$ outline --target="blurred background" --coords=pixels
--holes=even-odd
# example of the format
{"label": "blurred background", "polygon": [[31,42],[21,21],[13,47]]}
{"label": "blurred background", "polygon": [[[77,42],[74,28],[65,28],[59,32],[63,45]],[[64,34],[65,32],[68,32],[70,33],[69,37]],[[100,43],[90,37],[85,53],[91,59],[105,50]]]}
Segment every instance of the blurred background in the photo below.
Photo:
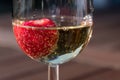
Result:
{"label": "blurred background", "polygon": [[[93,16],[94,14],[94,29],[93,36],[89,44],[83,52],[76,58],[70,62],[67,63],[62,65],[62,67],[60,67],[61,79],[62,80],[120,80],[120,34],[120,0],[94,0],[94,6],[95,10]],[[47,80],[47,65],[46,65],[39,63],[39,64],[36,62],[30,59],[26,56],[23,53],[18,47],[12,32],[11,18],[12,4],[12,0],[1,0],[0,5],[0,80]]]}

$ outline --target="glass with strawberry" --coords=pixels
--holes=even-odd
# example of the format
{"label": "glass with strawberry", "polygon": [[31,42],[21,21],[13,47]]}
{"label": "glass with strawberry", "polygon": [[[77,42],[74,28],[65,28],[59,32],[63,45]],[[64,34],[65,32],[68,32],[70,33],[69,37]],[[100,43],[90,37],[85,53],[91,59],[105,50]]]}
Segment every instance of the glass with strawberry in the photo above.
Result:
{"label": "glass with strawberry", "polygon": [[24,53],[32,59],[36,61],[41,62],[48,64],[48,80],[59,80],[59,65],[69,61],[76,57],[85,47],[88,43],[90,39],[92,34],[93,24],[92,15],[93,9],[92,0],[13,0],[13,18],[12,22],[13,26],[13,31],[17,42],[20,47],[24,52]]}

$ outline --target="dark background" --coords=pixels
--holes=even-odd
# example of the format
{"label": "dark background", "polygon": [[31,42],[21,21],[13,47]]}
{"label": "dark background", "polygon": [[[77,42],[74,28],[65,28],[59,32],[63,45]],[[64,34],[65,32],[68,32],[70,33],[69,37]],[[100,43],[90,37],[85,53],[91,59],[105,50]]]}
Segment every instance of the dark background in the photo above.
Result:
{"label": "dark background", "polygon": [[[99,12],[103,11],[109,11],[113,12],[116,11],[120,11],[120,0],[94,0],[94,6],[96,11],[101,11]],[[12,0],[1,0],[0,3],[0,13],[9,12],[12,10]],[[103,13],[104,13],[105,12],[103,12]]]}
{"label": "dark background", "polygon": [[[60,80],[120,80],[120,0],[94,0],[94,5],[95,9],[94,14],[94,25],[93,36],[89,44],[79,56],[78,56],[73,60],[68,63],[67,63],[62,66],[60,66]],[[11,22],[12,20],[11,16],[12,8],[12,0],[0,0],[0,80],[47,80],[47,65],[40,63],[39,64],[26,56],[23,53],[18,46],[16,42],[13,34]]]}

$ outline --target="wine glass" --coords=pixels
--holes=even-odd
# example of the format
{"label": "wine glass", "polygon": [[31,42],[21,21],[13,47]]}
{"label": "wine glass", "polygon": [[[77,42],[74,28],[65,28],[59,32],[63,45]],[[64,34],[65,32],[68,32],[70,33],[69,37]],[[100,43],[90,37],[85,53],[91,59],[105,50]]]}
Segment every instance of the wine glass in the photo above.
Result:
{"label": "wine glass", "polygon": [[12,21],[13,27],[13,31],[17,42],[20,47],[24,52],[24,53],[32,59],[39,62],[44,62],[42,63],[48,64],[48,80],[59,80],[59,65],[69,61],[76,57],[77,55],[81,53],[81,52],[85,47],[88,43],[90,39],[92,34],[93,24],[92,14],[93,10],[92,0],[13,0],[13,12],[12,17],[13,17]]}

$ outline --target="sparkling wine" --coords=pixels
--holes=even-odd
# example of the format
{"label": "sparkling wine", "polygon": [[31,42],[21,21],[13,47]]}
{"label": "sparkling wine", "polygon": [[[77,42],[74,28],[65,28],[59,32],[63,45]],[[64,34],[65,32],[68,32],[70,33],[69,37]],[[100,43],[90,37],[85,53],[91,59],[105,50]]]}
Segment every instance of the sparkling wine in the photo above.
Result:
{"label": "sparkling wine", "polygon": [[85,26],[79,25],[81,26],[71,26],[73,27],[68,26],[64,28],[57,29],[59,33],[59,38],[57,44],[57,46],[54,52],[51,54],[42,58],[41,58],[37,60],[42,60],[44,62],[56,64],[60,64],[68,61],[72,59],[78,55],[87,44],[90,39],[92,32],[91,27],[89,26]]}
{"label": "sparkling wine", "polygon": [[[32,59],[46,63],[57,64],[61,64],[70,60],[77,56],[83,49],[87,44],[89,41],[91,37],[92,31],[92,24],[91,20],[87,19],[89,20],[83,20],[80,25],[73,25],[74,21],[66,20],[67,22],[64,21],[64,23],[61,21],[59,24],[59,26],[53,27],[40,27],[28,26],[24,26],[20,24],[24,22],[25,21],[13,21],[13,28],[15,35],[16,38],[19,45],[27,55],[31,57]],[[27,36],[29,36],[33,34],[33,33],[36,34],[29,38],[27,39],[30,39],[36,35],[35,40],[38,39],[43,39],[44,37],[47,39],[48,37],[51,39],[48,39],[48,41],[43,41],[41,46],[40,44],[39,47],[37,47],[39,51],[39,53],[35,53],[35,51],[34,51],[29,54],[33,54],[33,56],[28,54],[27,52],[28,50],[28,53],[30,48],[35,48],[28,45],[27,44],[27,43],[29,40],[25,43],[24,42],[25,40],[23,39],[27,37],[19,37],[21,38],[17,39],[20,35],[20,33],[16,34],[18,35],[16,36],[15,30],[16,26],[19,30],[19,28],[23,28],[21,29],[26,31],[21,32],[23,33]],[[42,36],[43,38],[39,38],[41,34],[42,33],[44,33],[46,30],[45,37],[44,34],[42,34]],[[27,51],[25,51],[24,47],[28,46]],[[32,44],[35,46],[37,46],[37,42],[35,45],[33,43],[29,43]],[[22,40],[23,43],[20,43],[19,40]],[[36,55],[34,58],[34,54],[38,54],[36,58]],[[57,25],[59,21],[56,21]],[[28,34],[25,34],[26,32]],[[46,33],[50,33],[48,34],[46,34]],[[40,41],[39,43],[41,43]],[[53,36],[50,36],[51,35]],[[49,43],[46,43],[47,42]]]}

